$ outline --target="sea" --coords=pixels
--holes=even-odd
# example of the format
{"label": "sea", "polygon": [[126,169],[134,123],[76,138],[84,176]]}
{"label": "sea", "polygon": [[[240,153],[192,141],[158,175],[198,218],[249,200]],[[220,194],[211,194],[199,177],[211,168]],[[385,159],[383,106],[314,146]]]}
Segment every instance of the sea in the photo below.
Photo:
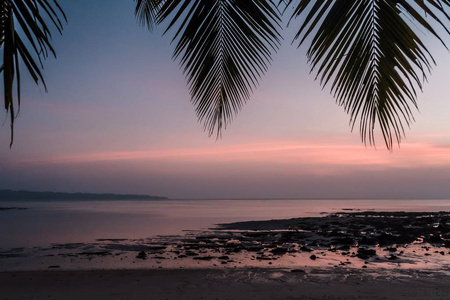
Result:
{"label": "sea", "polygon": [[360,200],[356,199],[322,200],[289,199],[251,200],[190,200],[104,201],[0,201],[0,249],[7,249],[25,247],[39,247],[64,243],[88,243],[100,239],[142,239],[165,235],[181,235],[187,231],[213,228],[216,224],[255,220],[264,220],[319,216],[329,213],[345,211],[416,211],[425,212],[450,211],[450,200],[389,200]]}

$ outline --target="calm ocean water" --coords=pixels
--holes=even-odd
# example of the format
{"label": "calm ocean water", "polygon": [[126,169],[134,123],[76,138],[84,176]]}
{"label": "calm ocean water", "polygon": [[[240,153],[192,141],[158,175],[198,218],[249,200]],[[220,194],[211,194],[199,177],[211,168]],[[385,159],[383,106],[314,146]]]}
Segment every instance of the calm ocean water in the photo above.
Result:
{"label": "calm ocean water", "polygon": [[215,224],[251,220],[263,220],[314,216],[318,216],[323,212],[331,213],[347,209],[389,211],[450,211],[450,200],[164,200],[162,201],[98,201],[0,202],[0,207],[23,207],[28,209],[22,210],[0,210],[0,248],[44,246],[54,243],[66,243],[91,242],[101,238],[120,238],[133,239],[146,238],[158,235],[182,234],[184,230],[194,230],[210,228]]}

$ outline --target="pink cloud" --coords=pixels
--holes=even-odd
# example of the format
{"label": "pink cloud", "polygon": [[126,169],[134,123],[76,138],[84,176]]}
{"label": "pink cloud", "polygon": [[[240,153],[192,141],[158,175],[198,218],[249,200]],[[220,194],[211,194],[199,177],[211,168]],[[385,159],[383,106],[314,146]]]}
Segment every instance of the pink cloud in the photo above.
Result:
{"label": "pink cloud", "polygon": [[313,166],[331,170],[342,167],[359,168],[370,168],[379,169],[392,167],[399,168],[407,168],[425,166],[439,166],[450,165],[450,148],[426,143],[403,143],[401,148],[392,153],[385,150],[375,150],[371,148],[365,148],[360,145],[353,145],[325,142],[285,141],[268,142],[223,146],[212,146],[199,148],[175,149],[160,149],[156,150],[103,152],[45,157],[20,161],[21,164],[71,164],[101,162],[127,161],[144,162],[175,162],[212,164],[217,163],[244,164],[248,163],[257,164],[269,164],[285,165],[291,168],[301,166]]}

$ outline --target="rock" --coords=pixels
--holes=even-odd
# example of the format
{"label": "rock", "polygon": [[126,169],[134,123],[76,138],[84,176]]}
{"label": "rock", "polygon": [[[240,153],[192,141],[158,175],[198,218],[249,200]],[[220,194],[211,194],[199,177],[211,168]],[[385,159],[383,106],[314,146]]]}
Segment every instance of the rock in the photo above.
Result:
{"label": "rock", "polygon": [[287,251],[287,249],[282,248],[279,247],[275,248],[269,251],[272,253],[276,255],[282,255],[286,253]]}
{"label": "rock", "polygon": [[246,249],[246,250],[250,252],[258,252],[262,250],[264,248],[261,246],[251,246]]}
{"label": "rock", "polygon": [[238,253],[242,251],[243,249],[243,247],[241,246],[236,246],[238,247],[234,247],[228,250],[228,252],[233,253]]}
{"label": "rock", "polygon": [[213,256],[197,256],[192,258],[195,260],[206,260],[208,261],[214,259],[212,258],[216,258]]}
{"label": "rock", "polygon": [[140,251],[136,257],[136,258],[141,259],[145,259],[147,258],[147,254],[143,251]]}
{"label": "rock", "polygon": [[150,251],[159,251],[164,250],[168,247],[164,246],[159,245],[155,246],[147,246],[147,250]]}
{"label": "rock", "polygon": [[301,251],[306,252],[312,252],[312,249],[309,248],[305,246],[302,246],[300,249]]}
{"label": "rock", "polygon": [[289,272],[296,273],[306,273],[304,270],[300,269],[293,269]]}
{"label": "rock", "polygon": [[186,251],[185,255],[190,256],[198,256],[199,254],[195,252],[191,251],[187,250],[189,251]]}
{"label": "rock", "polygon": [[364,236],[358,243],[358,244],[363,245],[375,245],[377,244],[377,240],[376,239],[372,237],[368,237]]}
{"label": "rock", "polygon": [[350,247],[347,245],[342,245],[344,246],[340,246],[336,248],[337,250],[348,251],[350,250]]}
{"label": "rock", "polygon": [[360,248],[359,247],[356,256],[359,258],[363,259],[367,259],[372,256],[376,256],[376,250],[372,249]]}
{"label": "rock", "polygon": [[396,252],[397,250],[397,248],[395,247],[388,247],[383,250],[391,252]]}
{"label": "rock", "polygon": [[355,240],[353,238],[349,237],[344,237],[342,238],[337,238],[333,240],[334,243],[340,245],[342,245],[351,246],[355,244]]}
{"label": "rock", "polygon": [[317,259],[316,255],[311,255],[310,258],[312,260],[316,260]]}
{"label": "rock", "polygon": [[434,235],[430,235],[427,240],[428,240],[429,243],[438,244],[438,243],[442,243],[443,241],[443,240],[440,235],[436,235],[438,234]]}

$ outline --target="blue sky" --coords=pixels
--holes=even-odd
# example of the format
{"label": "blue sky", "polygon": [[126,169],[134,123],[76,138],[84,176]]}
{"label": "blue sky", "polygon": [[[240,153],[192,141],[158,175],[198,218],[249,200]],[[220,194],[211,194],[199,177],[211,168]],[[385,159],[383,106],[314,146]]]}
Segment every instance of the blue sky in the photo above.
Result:
{"label": "blue sky", "polygon": [[335,103],[327,89],[323,90],[310,74],[304,49],[291,45],[295,23],[284,32],[285,39],[269,70],[247,104],[223,133],[222,139],[209,138],[196,116],[185,80],[178,64],[171,59],[173,47],[170,43],[170,35],[162,37],[162,28],[152,33],[139,26],[134,17],[134,1],[60,1],[68,18],[62,37],[54,34],[53,44],[59,57],[46,59],[44,73],[49,93],[25,76],[22,80],[23,91],[20,115],[16,120],[14,147],[9,149],[9,128],[7,120],[0,129],[0,188],[48,191],[138,193],[162,195],[174,198],[235,198],[293,197],[442,198],[450,198],[450,121],[448,114],[450,107],[450,57],[448,51],[436,41],[430,41],[430,48],[438,64],[434,69],[418,100],[420,112],[415,112],[416,122],[406,132],[406,140],[391,153],[385,149],[382,139],[378,136],[376,149],[362,145],[358,130],[351,132],[348,116]]}

